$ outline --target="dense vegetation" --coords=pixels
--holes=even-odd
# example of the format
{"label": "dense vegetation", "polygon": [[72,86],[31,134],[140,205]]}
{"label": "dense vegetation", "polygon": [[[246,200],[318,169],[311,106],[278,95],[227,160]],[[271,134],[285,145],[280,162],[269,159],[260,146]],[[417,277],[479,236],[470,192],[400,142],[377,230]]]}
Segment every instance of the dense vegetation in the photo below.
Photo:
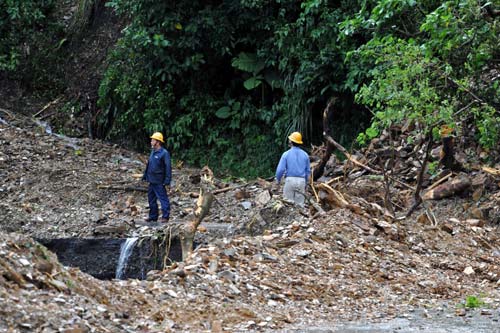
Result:
{"label": "dense vegetation", "polygon": [[50,15],[56,8],[57,0],[34,1],[0,0],[0,77],[5,76],[21,82],[30,90],[42,91],[50,96],[50,90],[60,88],[60,73],[57,66],[58,55],[58,38],[61,38],[62,29],[60,24],[50,19]]}
{"label": "dense vegetation", "polygon": [[46,13],[50,11],[54,1],[42,1],[38,3],[34,1],[22,1],[4,0],[0,2],[0,70],[5,71],[12,71],[16,69],[23,58],[23,54],[30,52],[26,49],[33,44],[34,40],[32,36],[33,32],[37,31],[37,27],[46,24]]}
{"label": "dense vegetation", "polygon": [[[500,31],[497,8],[492,2],[472,0],[428,1],[401,0],[309,1],[275,0],[196,1],[110,0],[105,3],[129,22],[121,38],[109,56],[109,64],[99,89],[99,120],[100,132],[115,140],[122,140],[143,147],[148,133],[159,130],[166,134],[168,146],[176,157],[198,165],[207,163],[218,170],[247,176],[270,175],[285,145],[286,135],[295,129],[304,132],[307,143],[318,143],[322,137],[321,116],[327,102],[334,96],[336,102],[331,127],[335,138],[348,146],[356,137],[361,144],[378,135],[388,126],[414,120],[416,134],[437,133],[443,124],[458,134],[468,130],[485,149],[497,148],[500,133],[499,40]],[[28,28],[34,29],[44,16],[31,13],[43,13],[52,1],[23,1],[26,11],[22,12],[20,22],[28,20],[32,25],[11,25],[12,20],[20,20],[8,10],[18,6],[16,1],[7,1],[2,4],[7,9],[0,22],[0,31],[8,31],[0,47],[0,69],[13,70],[18,63],[15,59]]]}

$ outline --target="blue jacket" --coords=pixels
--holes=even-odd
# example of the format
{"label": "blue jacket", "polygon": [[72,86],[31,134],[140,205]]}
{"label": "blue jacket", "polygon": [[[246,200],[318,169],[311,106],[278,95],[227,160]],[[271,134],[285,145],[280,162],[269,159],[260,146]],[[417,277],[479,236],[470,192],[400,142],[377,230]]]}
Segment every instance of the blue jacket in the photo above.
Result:
{"label": "blue jacket", "polygon": [[310,173],[310,163],[308,154],[300,148],[294,146],[283,154],[279,162],[276,172],[276,179],[278,183],[280,182],[282,177],[285,175],[285,177],[304,177],[307,184]]}
{"label": "blue jacket", "polygon": [[160,149],[151,152],[143,177],[143,179],[152,184],[160,184],[169,186],[171,182],[171,161],[169,152],[165,148],[161,147]]}

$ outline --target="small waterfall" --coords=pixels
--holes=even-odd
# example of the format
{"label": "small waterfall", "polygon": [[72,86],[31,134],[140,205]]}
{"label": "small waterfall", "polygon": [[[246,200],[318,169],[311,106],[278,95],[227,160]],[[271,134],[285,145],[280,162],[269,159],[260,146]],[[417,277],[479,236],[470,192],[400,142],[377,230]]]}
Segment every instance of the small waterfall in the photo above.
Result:
{"label": "small waterfall", "polygon": [[127,240],[121,244],[120,251],[120,255],[116,271],[116,279],[123,279],[127,266],[128,260],[138,239],[137,237],[132,237],[134,238],[127,238]]}

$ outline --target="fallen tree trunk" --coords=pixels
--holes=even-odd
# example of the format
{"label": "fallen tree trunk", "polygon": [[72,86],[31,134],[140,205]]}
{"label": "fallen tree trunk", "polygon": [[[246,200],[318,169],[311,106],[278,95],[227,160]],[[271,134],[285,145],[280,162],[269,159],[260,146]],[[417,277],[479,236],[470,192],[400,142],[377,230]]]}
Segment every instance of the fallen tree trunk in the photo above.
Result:
{"label": "fallen tree trunk", "polygon": [[432,189],[424,194],[422,198],[424,200],[436,200],[444,198],[449,197],[462,192],[470,188],[472,183],[469,177],[463,175],[451,180],[446,182]]}
{"label": "fallen tree trunk", "polygon": [[147,188],[135,186],[126,185],[122,186],[114,185],[98,185],[97,188],[100,189],[112,190],[119,191],[132,191],[147,192],[148,190]]}
{"label": "fallen tree trunk", "polygon": [[342,208],[343,208],[349,205],[349,203],[339,191],[337,191],[330,186],[324,183],[321,183],[317,186],[320,193],[319,195],[321,200],[325,201],[332,206],[336,206]]}
{"label": "fallen tree trunk", "polygon": [[[227,187],[215,190],[211,192],[214,195],[220,194],[225,192],[245,187],[251,184],[252,183],[245,183],[247,184],[236,185],[238,186]],[[197,198],[201,195],[199,193],[193,192],[189,192],[188,195],[193,198]]]}

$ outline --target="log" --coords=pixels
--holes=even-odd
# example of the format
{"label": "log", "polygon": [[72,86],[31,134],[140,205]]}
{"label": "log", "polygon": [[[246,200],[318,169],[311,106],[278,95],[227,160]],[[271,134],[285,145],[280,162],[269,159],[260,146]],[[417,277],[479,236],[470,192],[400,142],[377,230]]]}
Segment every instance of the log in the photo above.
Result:
{"label": "log", "polygon": [[99,189],[103,189],[119,191],[135,191],[146,192],[149,190],[146,188],[136,186],[132,186],[124,185],[126,186],[108,185],[98,185],[97,188]]}
{"label": "log", "polygon": [[339,150],[345,155],[347,159],[356,165],[370,172],[378,175],[382,174],[382,172],[378,170],[376,170],[360,162],[347,151],[343,146],[336,142],[333,138],[326,134],[325,138],[328,143],[332,145]]}
{"label": "log", "polygon": [[426,190],[429,191],[433,189],[449,179],[452,175],[453,177],[453,173],[449,173],[431,185],[431,186]]}
{"label": "log", "polygon": [[212,193],[215,195],[229,191],[234,190],[239,188],[248,186],[249,185],[247,182],[246,184],[236,185],[238,186],[227,187],[216,190],[215,189]]}
{"label": "log", "polygon": [[332,98],[328,103],[323,113],[323,134],[327,148],[321,159],[320,163],[314,168],[312,174],[313,180],[317,180],[323,175],[326,163],[327,163],[331,156],[331,155],[335,148],[342,152],[347,158],[350,161],[356,165],[372,173],[380,175],[382,172],[374,169],[360,162],[349,153],[343,146],[338,143],[329,135],[330,131],[329,124],[329,119],[332,112],[333,112],[332,107],[337,98]]}
{"label": "log", "polygon": [[41,109],[33,115],[33,118],[35,118],[45,111],[47,109],[53,105],[57,103],[58,103],[61,98],[62,97],[57,97],[56,99],[48,103]]}
{"label": "log", "polygon": [[12,119],[16,119],[15,118],[11,112],[12,112],[12,111],[1,108],[0,107],[0,112],[4,113]]}
{"label": "log", "polygon": [[[230,187],[227,187],[215,190],[211,192],[214,195],[220,194],[225,192],[245,187],[252,184],[253,183],[245,183],[247,184],[242,184]],[[188,195],[193,198],[197,198],[201,195],[199,193],[193,192],[189,192]]]}
{"label": "log", "polygon": [[444,198],[449,197],[462,192],[470,188],[472,183],[470,178],[464,175],[463,175],[451,180],[446,182],[425,193],[422,198],[424,200],[436,200]]}
{"label": "log", "polygon": [[487,166],[483,166],[482,169],[484,171],[490,174],[491,175],[496,176],[500,176],[500,170],[498,169],[492,168]]}
{"label": "log", "polygon": [[323,198],[326,199],[329,203],[342,208],[348,206],[349,202],[344,198],[342,194],[334,189],[330,186],[324,183],[322,183],[318,185],[318,189],[323,191],[327,193],[327,196]]}
{"label": "log", "polygon": [[0,268],[3,268],[3,274],[7,279],[16,283],[20,286],[23,287],[26,283],[26,282],[21,274],[20,274],[11,267],[6,261],[1,258],[0,259]]}

